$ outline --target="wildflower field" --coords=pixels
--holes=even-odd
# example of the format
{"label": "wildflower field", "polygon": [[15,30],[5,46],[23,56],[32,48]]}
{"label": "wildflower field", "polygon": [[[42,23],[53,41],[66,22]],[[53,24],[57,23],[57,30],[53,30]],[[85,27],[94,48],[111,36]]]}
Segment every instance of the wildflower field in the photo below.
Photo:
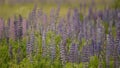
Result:
{"label": "wildflower field", "polygon": [[0,3],[0,68],[120,68],[120,12],[119,5],[120,1],[119,0],[113,1],[115,0],[96,0],[84,1],[74,0],[77,1],[72,0],[68,0],[64,1],[60,0],[51,1],[47,0],[40,0],[40,4],[38,0],[32,1],[34,0],[20,0],[22,1],[16,0],[1,0]]}

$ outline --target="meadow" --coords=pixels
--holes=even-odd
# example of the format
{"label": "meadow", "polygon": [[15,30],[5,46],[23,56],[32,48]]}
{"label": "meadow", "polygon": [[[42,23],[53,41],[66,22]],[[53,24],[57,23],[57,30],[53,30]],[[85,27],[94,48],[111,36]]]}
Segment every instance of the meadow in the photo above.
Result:
{"label": "meadow", "polygon": [[14,4],[8,4],[7,0],[6,0],[4,4],[0,4],[0,64],[1,68],[119,68],[120,66],[120,9],[115,9],[111,8],[111,2],[106,0],[106,3],[99,0],[86,1],[82,3],[78,1],[80,3],[74,2],[76,3],[71,4],[67,2],[65,4],[63,3],[58,4],[52,3],[37,3],[39,2],[31,3],[24,3],[16,4],[17,0]]}

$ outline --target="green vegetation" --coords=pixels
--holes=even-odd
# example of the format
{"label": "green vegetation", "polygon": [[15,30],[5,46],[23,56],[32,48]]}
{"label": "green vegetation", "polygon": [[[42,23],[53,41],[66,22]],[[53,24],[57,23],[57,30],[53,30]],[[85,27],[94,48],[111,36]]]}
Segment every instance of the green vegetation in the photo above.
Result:
{"label": "green vegetation", "polygon": [[116,8],[114,9],[120,8],[120,0],[115,0],[113,4],[113,8]]}
{"label": "green vegetation", "polygon": [[[3,19],[7,19],[12,16],[15,15],[21,14],[24,18],[27,18],[30,12],[33,8],[34,4],[37,4],[39,8],[43,9],[44,12],[48,14],[49,14],[49,13],[52,7],[53,8],[57,8],[58,6],[54,3],[38,3],[40,2],[36,3],[35,2],[33,3],[27,3],[13,4],[8,4],[10,3],[4,4],[0,4],[0,17],[5,18]],[[75,8],[75,7],[79,8],[80,6],[80,4],[84,3],[80,1],[80,2],[75,1],[77,2],[73,4],[72,2],[72,4],[68,3],[65,3],[61,4],[60,8],[61,6],[60,11],[60,16],[62,16],[66,14],[68,9],[71,8]],[[105,4],[101,3],[103,2],[99,0],[96,0],[95,2],[96,8],[94,5],[94,9],[101,10],[103,10],[105,8]],[[86,12],[82,11],[81,12],[85,14],[88,10],[89,6],[90,8],[91,1],[87,1],[86,4],[86,9],[85,7]],[[111,0],[110,1],[106,4],[111,4]],[[106,2],[107,0],[104,1]]]}

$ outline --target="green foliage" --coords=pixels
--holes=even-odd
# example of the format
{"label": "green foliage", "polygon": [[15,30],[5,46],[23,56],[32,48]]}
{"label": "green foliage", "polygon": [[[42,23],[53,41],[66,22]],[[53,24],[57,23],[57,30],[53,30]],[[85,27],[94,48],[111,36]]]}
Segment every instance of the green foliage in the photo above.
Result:
{"label": "green foliage", "polygon": [[81,12],[80,15],[80,20],[83,21],[83,16]]}
{"label": "green foliage", "polygon": [[108,34],[108,29],[109,25],[108,27],[108,22],[102,22],[105,24],[103,24],[105,28],[105,33]]}
{"label": "green foliage", "polygon": [[99,62],[99,60],[97,56],[92,56],[90,59],[89,68],[98,68]]}
{"label": "green foliage", "polygon": [[115,0],[113,4],[113,8],[116,8],[114,9],[120,8],[120,0]]}
{"label": "green foliage", "polygon": [[106,64],[105,59],[102,63],[101,61],[102,65],[103,66],[101,67],[106,68]]}
{"label": "green foliage", "polygon": [[110,68],[114,68],[114,64],[113,66],[114,62],[112,61],[110,61]]}
{"label": "green foliage", "polygon": [[65,66],[65,68],[73,68],[73,64],[71,63],[67,63]]}
{"label": "green foliage", "polygon": [[79,68],[83,68],[83,63],[81,63],[77,66],[79,66]]}
{"label": "green foliage", "polygon": [[6,45],[2,45],[4,46],[0,46],[0,66],[3,68],[8,68],[9,64],[8,66],[8,63],[10,60],[8,53],[8,49]]}
{"label": "green foliage", "polygon": [[61,36],[59,35],[55,35],[55,41],[56,45],[60,44],[61,38]]}
{"label": "green foliage", "polygon": [[78,64],[74,63],[67,63],[65,66],[65,68],[84,68],[84,64],[82,63]]}
{"label": "green foliage", "polygon": [[51,42],[52,41],[53,41],[55,34],[54,32],[50,31],[49,30],[46,34],[46,43],[48,46]]}
{"label": "green foliage", "polygon": [[85,40],[85,38],[82,38],[79,49],[81,51],[84,45],[85,46],[87,44]]}

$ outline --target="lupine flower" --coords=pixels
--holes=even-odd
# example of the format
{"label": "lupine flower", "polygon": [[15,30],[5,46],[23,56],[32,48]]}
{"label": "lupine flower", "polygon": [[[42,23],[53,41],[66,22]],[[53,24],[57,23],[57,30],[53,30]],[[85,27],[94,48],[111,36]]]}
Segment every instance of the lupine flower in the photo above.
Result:
{"label": "lupine flower", "polygon": [[118,50],[119,42],[119,38],[117,37],[115,41],[114,52],[114,68],[119,67],[119,63],[120,64],[118,60],[119,56],[118,55]]}
{"label": "lupine flower", "polygon": [[32,25],[32,28],[36,29],[37,17],[36,19],[37,15],[36,17],[37,12],[36,14],[37,6],[38,5],[35,5],[31,13],[29,15],[29,19],[28,17],[29,21],[31,27]]}
{"label": "lupine flower", "polygon": [[55,31],[55,26],[56,28],[55,21],[55,13],[54,15],[55,11],[53,8],[50,13],[50,25],[51,25],[50,29],[53,31]]}
{"label": "lupine flower", "polygon": [[22,59],[21,48],[19,47],[17,51],[17,63],[19,64],[20,63]]}
{"label": "lupine flower", "polygon": [[54,18],[55,16],[54,20],[55,26],[54,25],[55,30],[54,28],[56,34],[57,32],[56,28],[57,30],[57,24],[59,21],[58,22],[60,10],[60,5],[58,5],[58,7],[55,13],[55,14]]}
{"label": "lupine flower", "polygon": [[35,23],[36,15],[37,5],[35,4],[31,14],[33,21],[32,19],[32,23]]}
{"label": "lupine flower", "polygon": [[42,31],[46,31],[47,29],[47,24],[48,26],[47,21],[48,23],[47,19],[47,15],[45,13],[43,16],[42,26],[41,27],[43,28]]}
{"label": "lupine flower", "polygon": [[71,11],[71,9],[69,7],[66,17],[67,15],[67,19],[68,23],[70,23]]}
{"label": "lupine flower", "polygon": [[50,51],[51,49],[51,55],[52,63],[55,59],[56,55],[56,47],[53,41],[51,44]]}
{"label": "lupine flower", "polygon": [[103,17],[103,12],[101,11],[98,12],[98,16],[102,21]]}
{"label": "lupine flower", "polygon": [[87,38],[87,24],[86,26],[87,22],[87,19],[84,19],[83,24],[83,36],[86,40]]}
{"label": "lupine flower", "polygon": [[93,15],[93,11],[92,7],[94,6],[90,6],[88,15],[89,19],[91,19]]}
{"label": "lupine flower", "polygon": [[3,33],[2,31],[3,35],[2,34],[3,38],[6,38],[6,26],[4,20],[3,22]]}
{"label": "lupine flower", "polygon": [[39,19],[40,18],[41,18],[43,14],[42,8],[38,9],[37,14]]}
{"label": "lupine flower", "polygon": [[77,45],[74,43],[73,43],[70,48],[70,50],[69,61],[73,63],[77,63],[79,59],[78,58],[78,45]]}
{"label": "lupine flower", "polygon": [[10,34],[9,35],[10,25],[10,19],[9,17],[6,27],[6,32],[5,30],[6,34],[5,33],[6,37],[6,41],[8,45],[9,44]]}
{"label": "lupine flower", "polygon": [[116,33],[117,36],[115,41],[114,52],[114,67],[119,67],[120,62],[118,60],[119,56],[118,58],[119,54],[118,50],[119,52],[119,49],[118,49],[120,45],[119,46],[120,42],[120,22],[118,22],[116,23],[117,33],[116,31],[117,35]]}
{"label": "lupine flower", "polygon": [[78,35],[80,28],[79,29],[80,25],[80,19],[79,21],[80,17],[79,19],[79,13],[77,9],[74,9],[73,22],[73,29],[76,35]]}
{"label": "lupine flower", "polygon": [[83,47],[82,50],[82,54],[81,58],[82,62],[88,62],[89,60],[90,53],[89,52],[89,45],[87,45]]}
{"label": "lupine flower", "polygon": [[14,18],[12,17],[11,16],[10,21],[9,32],[9,36],[11,39],[15,39],[15,31]]}
{"label": "lupine flower", "polygon": [[102,39],[104,32],[101,30],[103,30],[103,26],[102,26],[100,18],[97,19],[97,25],[96,23],[97,30],[96,34],[97,38],[96,37],[97,42],[96,40],[97,46],[96,47],[98,48],[96,49],[98,53],[100,52],[101,48]]}
{"label": "lupine flower", "polygon": [[37,25],[36,26],[40,33],[41,34],[42,34],[42,30],[43,28],[42,23],[43,17],[43,13],[42,9],[39,9],[37,12],[37,16],[38,14],[37,19]]}
{"label": "lupine flower", "polygon": [[15,35],[14,33],[15,37],[16,42],[18,38],[17,39],[18,35],[18,21],[17,21],[15,16],[14,27],[14,31]]}
{"label": "lupine flower", "polygon": [[17,23],[15,24],[19,26],[17,26],[18,32],[17,30],[18,34],[18,39],[21,40],[23,35],[23,29],[22,24],[23,20],[21,15],[19,15],[18,25]]}
{"label": "lupine flower", "polygon": [[97,14],[95,14],[97,13],[93,14],[93,19],[96,23],[97,18]]}
{"label": "lupine flower", "polygon": [[60,9],[60,5],[58,5],[55,16],[56,16],[55,19],[56,20],[58,20],[59,16]]}
{"label": "lupine flower", "polygon": [[43,31],[42,36],[42,56],[45,57],[47,53],[47,50],[46,47],[47,49],[46,44],[46,35],[45,31]]}
{"label": "lupine flower", "polygon": [[109,50],[110,53],[111,58],[112,57],[114,52],[114,49],[111,48],[114,48],[114,40],[112,32],[112,26],[113,22],[111,22],[109,24],[108,33],[108,37],[107,41],[109,42],[107,42],[109,46],[110,52]]}
{"label": "lupine flower", "polygon": [[90,32],[90,36],[92,36],[88,38],[92,38],[89,40],[91,41],[90,48],[90,52],[92,56],[95,54],[95,50],[96,42],[96,28],[94,24],[94,23],[95,22],[91,23]]}
{"label": "lupine flower", "polygon": [[13,57],[13,50],[12,52],[13,48],[10,44],[9,46],[9,55],[11,60]]}
{"label": "lupine flower", "polygon": [[3,37],[4,25],[3,19],[0,18],[0,39]]}
{"label": "lupine flower", "polygon": [[107,40],[106,53],[106,61],[107,67],[109,67],[110,59],[110,55],[111,51],[110,47],[111,49],[110,44],[110,37],[111,36],[107,35]]}
{"label": "lupine flower", "polygon": [[27,39],[26,50],[27,57],[29,57],[30,53],[31,53],[30,48],[31,44],[30,46],[30,41],[28,37]]}
{"label": "lupine flower", "polygon": [[31,33],[30,36],[30,40],[31,48],[31,52],[35,51],[34,50],[34,44],[35,38],[34,33]]}
{"label": "lupine flower", "polygon": [[34,50],[36,57],[38,55],[40,51],[38,50],[40,49],[38,43],[39,42],[35,42]]}
{"label": "lupine flower", "polygon": [[95,47],[95,40],[94,42],[92,38],[90,46],[90,56],[94,56],[95,54],[95,49],[94,51]]}
{"label": "lupine flower", "polygon": [[117,15],[118,19],[120,19],[120,12],[118,12]]}
{"label": "lupine flower", "polygon": [[65,27],[63,23],[65,23],[64,19],[61,19],[58,25],[58,34],[60,34],[64,40],[65,40],[67,36],[66,35]]}
{"label": "lupine flower", "polygon": [[109,16],[109,9],[106,9],[103,15],[103,21],[109,22],[108,18]]}
{"label": "lupine flower", "polygon": [[67,29],[66,33],[68,37],[71,37],[72,32],[71,29],[71,24],[72,26],[71,21],[72,17],[71,13],[71,9],[69,7],[66,17],[67,15],[66,24],[67,25],[66,28]]}
{"label": "lupine flower", "polygon": [[32,63],[32,57],[34,50],[34,34],[32,33],[31,32],[30,37],[29,36],[27,42],[26,46],[26,50],[27,56]]}
{"label": "lupine flower", "polygon": [[118,39],[120,40],[120,21],[118,21],[117,23],[116,21],[116,25],[117,33],[116,31]]}
{"label": "lupine flower", "polygon": [[65,41],[61,41],[60,48],[60,54],[61,60],[63,65],[65,65],[65,64],[67,61],[67,54],[66,49],[65,45],[66,47],[66,42]]}
{"label": "lupine flower", "polygon": [[24,19],[23,18],[22,25],[22,33],[23,33],[22,37],[26,36],[27,30],[27,21]]}

